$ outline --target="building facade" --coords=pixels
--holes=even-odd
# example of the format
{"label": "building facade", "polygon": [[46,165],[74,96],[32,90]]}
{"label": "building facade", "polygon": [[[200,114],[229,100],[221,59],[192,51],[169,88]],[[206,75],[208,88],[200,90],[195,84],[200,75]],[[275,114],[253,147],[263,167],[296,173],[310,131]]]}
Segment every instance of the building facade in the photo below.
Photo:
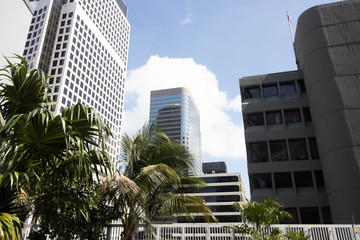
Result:
{"label": "building facade", "polygon": [[150,108],[150,123],[156,122],[158,126],[164,130],[173,140],[177,141],[186,147],[192,155],[194,159],[194,174],[201,174],[202,170],[201,136],[200,127],[200,115],[190,92],[187,88],[173,88],[171,89],[167,89],[151,91]]}
{"label": "building facade", "polygon": [[360,222],[360,141],[360,67],[360,1],[345,1],[313,7],[305,12],[299,17],[295,40],[295,51],[299,70],[295,71],[240,78],[240,84],[247,151],[251,194],[253,200],[261,200],[270,196],[277,196],[294,217],[293,221],[299,223],[347,223]]}
{"label": "building facade", "polygon": [[87,0],[26,0],[33,15],[30,26],[23,54],[28,62],[30,69],[39,68],[49,75],[49,84],[52,89],[52,95],[54,100],[53,109],[56,115],[66,107],[79,102],[94,108],[102,117],[105,123],[111,128],[113,136],[108,145],[109,153],[114,162],[118,161],[120,150],[120,135],[124,97],[124,87],[127,69],[127,62],[129,42],[130,27],[127,17],[127,8],[122,0],[97,1]]}

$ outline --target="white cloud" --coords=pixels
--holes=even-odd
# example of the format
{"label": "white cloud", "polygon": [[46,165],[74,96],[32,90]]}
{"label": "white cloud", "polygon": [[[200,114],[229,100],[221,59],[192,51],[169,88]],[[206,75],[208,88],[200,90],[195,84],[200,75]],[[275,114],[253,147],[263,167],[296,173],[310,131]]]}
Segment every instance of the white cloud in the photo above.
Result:
{"label": "white cloud", "polygon": [[191,23],[191,17],[190,4],[189,0],[186,0],[186,5],[187,9],[185,10],[187,10],[186,15],[186,19],[183,20],[179,23],[182,25],[186,24]]}
{"label": "white cloud", "polygon": [[[125,132],[133,133],[141,127],[148,120],[150,101],[150,91],[169,88],[182,87],[187,87],[191,92],[195,102],[200,112],[200,121],[202,136],[202,148],[203,152],[215,157],[224,158],[238,158],[246,156],[242,123],[233,121],[231,114],[239,110],[241,103],[237,97],[233,99],[228,98],[226,92],[220,91],[218,87],[218,82],[215,75],[204,66],[196,63],[190,58],[171,58],[155,56],[151,56],[145,65],[133,70],[129,70],[128,79],[126,85],[126,111],[124,115],[123,127]],[[234,106],[239,103],[239,107]]]}

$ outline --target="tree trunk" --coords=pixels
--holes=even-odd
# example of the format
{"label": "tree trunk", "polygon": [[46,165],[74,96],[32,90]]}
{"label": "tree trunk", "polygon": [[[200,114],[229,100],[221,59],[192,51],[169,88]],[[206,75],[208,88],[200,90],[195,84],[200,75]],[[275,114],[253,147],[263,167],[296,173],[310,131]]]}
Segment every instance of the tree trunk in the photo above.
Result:
{"label": "tree trunk", "polygon": [[124,229],[122,233],[121,234],[121,240],[132,240],[135,238],[133,238],[136,227],[136,223],[135,219],[131,218],[130,217],[124,225],[123,224]]}

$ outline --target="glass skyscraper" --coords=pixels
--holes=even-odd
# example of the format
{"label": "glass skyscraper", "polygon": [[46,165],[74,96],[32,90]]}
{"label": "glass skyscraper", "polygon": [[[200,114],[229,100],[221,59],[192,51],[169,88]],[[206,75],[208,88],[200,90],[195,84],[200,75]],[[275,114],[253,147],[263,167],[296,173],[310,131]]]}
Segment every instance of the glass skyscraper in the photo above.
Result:
{"label": "glass skyscraper", "polygon": [[108,0],[104,1],[84,0],[25,0],[33,16],[30,26],[23,54],[28,62],[30,69],[39,68],[49,75],[49,84],[52,88],[52,95],[54,100],[53,109],[56,115],[64,108],[79,102],[94,108],[102,117],[105,123],[111,128],[113,136],[108,145],[109,154],[114,161],[118,161],[120,153],[120,134],[124,97],[124,86],[126,77],[130,27],[127,17],[127,8],[122,0]]}
{"label": "glass skyscraper", "polygon": [[162,128],[173,140],[177,141],[186,147],[192,155],[194,159],[194,174],[202,174],[202,161],[201,144],[200,121],[199,112],[197,108],[190,92],[187,88],[173,88],[171,89],[167,89],[151,91],[150,114],[150,123],[157,122],[158,126]]}

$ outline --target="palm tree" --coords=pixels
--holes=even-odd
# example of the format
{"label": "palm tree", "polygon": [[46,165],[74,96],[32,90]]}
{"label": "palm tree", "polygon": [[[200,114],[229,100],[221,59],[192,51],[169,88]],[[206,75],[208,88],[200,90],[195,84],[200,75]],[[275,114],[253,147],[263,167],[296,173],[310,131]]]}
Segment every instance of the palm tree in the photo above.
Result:
{"label": "palm tree", "polygon": [[215,219],[211,212],[206,206],[203,198],[185,195],[190,190],[196,190],[205,186],[205,183],[193,177],[189,174],[192,167],[192,158],[188,151],[180,144],[170,139],[164,132],[160,130],[154,125],[145,125],[138,133],[132,136],[126,134],[122,139],[122,152],[121,159],[124,164],[124,175],[133,180],[138,188],[137,193],[131,197],[124,194],[109,199],[118,210],[119,219],[123,225],[122,239],[127,240],[132,239],[137,224],[148,224],[154,221],[163,221],[165,217],[172,217],[183,215],[190,217],[190,213],[198,212],[204,214],[207,220],[211,218]]}
{"label": "palm tree", "polygon": [[40,70],[36,69],[29,72],[26,60],[18,56],[22,63],[12,63],[8,61],[8,65],[0,76],[3,78],[0,84],[0,190],[0,238],[11,239],[18,239],[21,232],[22,223],[30,214],[44,222],[55,216],[54,214],[64,212],[71,213],[74,219],[87,218],[89,209],[93,206],[91,197],[87,194],[93,183],[100,180],[103,175],[111,172],[112,165],[106,152],[105,141],[111,134],[109,129],[94,110],[79,103],[66,109],[59,115],[55,116],[49,109],[51,100],[45,74]]}
{"label": "palm tree", "polygon": [[242,213],[243,217],[243,222],[240,227],[234,226],[228,226],[238,230],[243,233],[249,234],[253,240],[272,240],[279,239],[283,235],[280,229],[276,228],[269,229],[271,224],[278,224],[281,219],[288,218],[292,216],[283,209],[282,205],[274,198],[267,198],[262,202],[248,201],[244,204],[237,202],[234,204],[234,208],[238,211]]}

